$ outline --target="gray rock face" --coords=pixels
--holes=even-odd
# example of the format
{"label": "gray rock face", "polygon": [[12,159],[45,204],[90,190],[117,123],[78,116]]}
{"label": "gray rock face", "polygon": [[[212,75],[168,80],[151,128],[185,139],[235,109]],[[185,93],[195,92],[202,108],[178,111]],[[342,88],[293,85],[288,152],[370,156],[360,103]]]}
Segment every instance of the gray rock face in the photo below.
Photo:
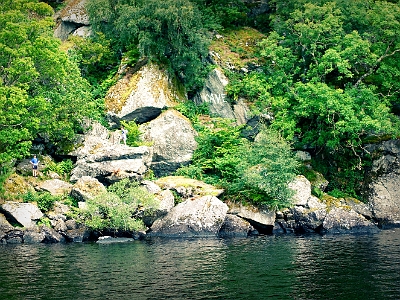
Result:
{"label": "gray rock face", "polygon": [[70,193],[72,186],[71,184],[66,182],[59,179],[50,179],[52,180],[47,180],[40,183],[38,187],[40,190],[49,192],[53,195],[62,195],[66,193]]}
{"label": "gray rock face", "polygon": [[382,143],[379,145],[371,145],[367,148],[369,152],[379,153],[379,158],[374,161],[371,172],[367,177],[372,178],[372,182],[368,185],[368,195],[369,205],[372,211],[374,218],[383,226],[400,226],[400,190],[399,186],[400,180],[400,140],[391,140]]}
{"label": "gray rock face", "polygon": [[254,230],[254,229],[250,224],[249,222],[235,215],[228,214],[226,217],[224,222],[220,230],[218,235],[221,237],[247,237],[252,230]]}
{"label": "gray rock face", "polygon": [[210,72],[206,81],[204,87],[200,92],[193,100],[198,104],[205,103],[209,104],[210,113],[217,116],[224,118],[235,119],[235,115],[230,104],[226,100],[226,94],[225,87],[229,82],[227,78],[220,69],[216,68]]}
{"label": "gray rock face", "polygon": [[168,176],[157,179],[155,183],[163,189],[169,189],[175,191],[181,198],[186,199],[195,197],[199,197],[207,195],[211,195],[217,197],[221,195],[224,191],[223,189],[219,189],[211,185],[205,183],[201,181],[180,176]]}
{"label": "gray rock face", "polygon": [[326,210],[326,205],[319,208],[313,208],[302,206],[296,206],[290,209],[291,215],[295,222],[295,223],[291,225],[295,228],[292,228],[297,232],[321,232],[322,228],[322,225],[327,213]]}
{"label": "gray rock face", "polygon": [[308,200],[311,196],[311,184],[304,176],[300,175],[298,176],[297,176],[293,182],[289,183],[289,188],[295,191],[295,195],[293,197],[294,201],[293,204],[295,205],[299,205],[303,206],[307,205]]}
{"label": "gray rock face", "polygon": [[236,121],[237,125],[243,125],[247,123],[250,119],[250,112],[246,104],[243,100],[239,100],[236,104],[233,105],[233,111]]}
{"label": "gray rock face", "polygon": [[107,129],[99,124],[93,124],[92,128],[84,137],[83,142],[83,146],[70,155],[77,155],[77,161],[75,167],[71,173],[70,181],[75,183],[79,179],[85,176],[96,178],[101,181],[106,181],[110,183],[117,181],[124,178],[129,178],[140,179],[145,172],[149,169],[152,157],[152,148],[144,146],[138,147],[131,147],[120,144],[114,140],[109,139],[110,135]]}
{"label": "gray rock face", "polygon": [[332,208],[327,214],[324,219],[323,224],[323,231],[330,233],[369,233],[378,231],[378,227],[358,213],[351,209],[344,209],[339,207],[337,208]]}
{"label": "gray rock face", "polygon": [[[54,36],[64,41],[64,40],[68,39],[69,35],[73,33],[81,27],[87,28],[87,25],[90,25],[89,17],[85,8],[86,0],[79,0],[75,1],[66,1],[66,6],[60,11],[59,11],[55,17],[58,25],[54,32]],[[78,35],[82,35],[82,31],[77,34]]]}
{"label": "gray rock face", "polygon": [[260,208],[252,206],[245,206],[232,203],[229,203],[229,213],[237,216],[247,221],[261,233],[271,233],[273,227],[275,223],[275,215],[276,217],[275,211],[270,210],[266,208]]}
{"label": "gray rock face", "polygon": [[177,91],[177,87],[175,87],[165,70],[160,69],[156,64],[146,64],[137,71],[133,73],[129,72],[110,89],[105,99],[108,111],[111,116],[120,120],[131,121],[133,120],[139,124],[153,120],[162,113],[162,109],[175,106],[177,104],[175,99],[182,98]]}
{"label": "gray rock face", "polygon": [[2,210],[7,214],[8,214],[24,227],[28,228],[32,227],[36,225],[36,221],[43,217],[43,213],[39,209],[37,206],[31,203],[25,203],[13,202],[9,201],[1,206]]}
{"label": "gray rock face", "polygon": [[158,191],[156,195],[155,195],[157,200],[159,200],[159,206],[157,207],[144,212],[142,219],[144,223],[147,227],[151,227],[156,220],[166,215],[174,206],[174,201],[175,201],[173,193],[169,190],[165,190],[161,191],[161,189],[159,193]]}
{"label": "gray rock face", "polygon": [[84,176],[78,179],[78,181],[73,185],[70,195],[79,201],[86,201],[89,199],[91,199],[100,194],[106,192],[106,189],[104,185],[99,182],[96,178],[93,178],[88,176]]}
{"label": "gray rock face", "polygon": [[188,119],[178,112],[174,110],[167,110],[161,114],[158,118],[140,126],[140,129],[143,134],[142,138],[146,141],[152,142],[153,154],[151,168],[157,176],[163,176],[172,173],[182,165],[188,164],[192,159],[193,153],[197,147],[197,143],[195,140],[196,132]]}
{"label": "gray rock face", "polygon": [[192,200],[187,200],[177,205],[165,216],[155,222],[151,228],[150,236],[179,237],[213,236],[218,234],[225,219],[228,209],[227,205],[214,196],[206,196]]}
{"label": "gray rock face", "polygon": [[68,22],[77,24],[88,25],[90,24],[89,19],[89,17],[85,8],[86,0],[80,0],[78,1],[67,1],[67,5],[62,10],[60,13],[61,20],[64,22]]}

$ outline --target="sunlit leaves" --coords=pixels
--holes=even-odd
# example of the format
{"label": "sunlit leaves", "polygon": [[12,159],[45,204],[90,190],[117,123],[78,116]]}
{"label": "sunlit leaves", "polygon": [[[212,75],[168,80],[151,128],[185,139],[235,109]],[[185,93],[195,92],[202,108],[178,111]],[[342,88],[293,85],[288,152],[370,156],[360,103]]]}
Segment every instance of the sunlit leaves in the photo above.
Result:
{"label": "sunlit leaves", "polygon": [[44,136],[55,144],[72,139],[73,135],[86,111],[91,98],[87,82],[81,78],[79,69],[59,48],[60,42],[52,37],[53,31],[52,8],[45,3],[34,0],[21,0],[17,1],[10,1],[6,7],[2,6],[0,12],[0,106],[1,110],[0,125],[0,164],[12,158],[21,158],[29,154],[31,143],[37,137]]}

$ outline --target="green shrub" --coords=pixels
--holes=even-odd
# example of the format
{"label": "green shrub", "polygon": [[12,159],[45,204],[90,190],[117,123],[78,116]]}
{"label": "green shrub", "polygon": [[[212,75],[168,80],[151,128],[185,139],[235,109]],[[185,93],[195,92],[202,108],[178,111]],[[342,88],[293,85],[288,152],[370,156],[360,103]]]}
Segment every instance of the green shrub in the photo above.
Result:
{"label": "green shrub", "polygon": [[53,206],[55,202],[56,201],[60,200],[60,196],[54,196],[47,192],[40,193],[32,192],[28,192],[22,196],[23,202],[27,203],[28,202],[36,202],[38,207],[42,212],[46,212],[50,210]]}
{"label": "green shrub", "polygon": [[68,179],[71,172],[74,166],[72,160],[68,159],[67,160],[63,160],[63,161],[58,163],[51,161],[50,162],[46,164],[46,166],[44,170],[45,173],[49,171],[57,173],[57,174],[66,179]]}
{"label": "green shrub", "polygon": [[197,124],[199,121],[198,117],[200,116],[198,115],[209,115],[210,113],[208,103],[203,103],[198,105],[194,102],[192,101],[184,101],[186,102],[182,102],[175,107],[175,109],[182,113],[182,114],[190,120],[193,124]]}
{"label": "green shrub", "polygon": [[103,231],[103,230],[120,231],[133,231],[144,230],[145,226],[139,216],[141,211],[150,211],[158,207],[158,202],[153,195],[148,192],[136,182],[132,182],[128,179],[123,179],[109,187],[107,192],[87,201],[87,209],[80,210],[80,217],[85,225],[94,230]]}
{"label": "green shrub", "polygon": [[131,121],[129,122],[121,121],[121,124],[126,128],[124,129],[128,130],[127,139],[127,145],[134,147],[135,147],[147,144],[145,143],[141,140],[141,135],[142,133],[140,132],[139,125],[135,123],[137,122]]}

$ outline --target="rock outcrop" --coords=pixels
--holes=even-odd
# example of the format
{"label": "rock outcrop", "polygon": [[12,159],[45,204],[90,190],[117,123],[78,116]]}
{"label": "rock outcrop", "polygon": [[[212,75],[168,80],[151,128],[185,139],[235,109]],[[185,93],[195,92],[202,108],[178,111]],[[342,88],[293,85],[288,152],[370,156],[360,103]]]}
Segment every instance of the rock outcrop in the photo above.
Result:
{"label": "rock outcrop", "polygon": [[39,219],[43,217],[43,213],[39,209],[37,206],[31,203],[23,203],[17,202],[9,201],[4,204],[1,207],[2,212],[10,218],[14,220],[23,226],[27,228],[34,227]]}
{"label": "rock outcrop", "polygon": [[96,196],[106,192],[106,189],[104,185],[100,183],[97,179],[89,176],[84,176],[78,179],[78,180],[73,186],[70,193],[72,197],[73,197],[79,201],[83,201],[83,202],[93,198]]}
{"label": "rock outcrop", "polygon": [[211,114],[224,118],[235,119],[235,115],[230,104],[226,99],[226,94],[225,87],[229,82],[227,78],[223,73],[221,69],[217,68],[210,72],[202,90],[195,96],[194,100],[197,104],[206,103],[208,104]]}
{"label": "rock outcrop", "polygon": [[400,139],[386,141],[378,145],[371,145],[365,148],[371,153],[378,158],[373,161],[371,172],[367,176],[371,181],[367,189],[369,203],[373,216],[379,223],[382,227],[400,226],[400,190],[399,186],[400,178]]}
{"label": "rock outcrop", "polygon": [[205,196],[192,200],[187,200],[178,204],[165,216],[155,222],[151,228],[150,236],[176,237],[189,237],[212,236],[217,236],[224,222],[228,210],[228,206],[217,198],[213,196]]}
{"label": "rock outcrop", "polygon": [[195,140],[196,132],[192,126],[190,121],[180,113],[172,109],[163,112],[158,118],[140,126],[140,130],[142,133],[142,139],[153,144],[152,145],[153,153],[151,161],[151,168],[154,172],[156,176],[164,176],[173,172],[183,165],[186,165],[190,163],[194,152],[197,147],[197,143]]}
{"label": "rock outcrop", "polygon": [[229,203],[229,214],[235,215],[249,222],[259,233],[266,234],[271,234],[275,223],[275,211],[271,210],[267,208],[260,208],[250,205],[243,206],[242,204]]}
{"label": "rock outcrop", "polygon": [[109,90],[105,98],[105,103],[111,123],[118,125],[120,120],[129,121],[134,121],[139,124],[151,121],[161,114],[162,109],[172,107],[177,104],[176,99],[185,99],[183,94],[177,86],[175,80],[169,76],[165,70],[161,69],[154,63],[145,64],[137,71],[133,68],[128,68],[125,75]]}
{"label": "rock outcrop", "polygon": [[54,32],[54,36],[62,40],[65,40],[78,29],[82,27],[89,27],[90,23],[89,17],[85,7],[87,0],[71,0],[66,2],[66,6],[55,16],[57,27]]}
{"label": "rock outcrop", "polygon": [[70,193],[72,189],[72,185],[69,183],[59,179],[52,179],[50,180],[46,180],[42,182],[39,183],[37,189],[51,193],[54,196],[68,194]]}
{"label": "rock outcrop", "polygon": [[94,123],[90,131],[87,132],[83,138],[83,146],[69,154],[77,157],[75,167],[72,171],[70,182],[75,182],[82,177],[87,176],[95,178],[102,182],[112,183],[124,178],[129,178],[140,179],[148,170],[151,164],[152,156],[152,148],[146,146],[134,147],[130,147],[120,144],[118,140],[112,139],[108,130],[98,123]]}
{"label": "rock outcrop", "polygon": [[218,232],[219,237],[229,238],[234,237],[247,237],[254,229],[250,224],[249,222],[235,215],[229,214],[227,214],[223,224],[220,229],[219,234]]}

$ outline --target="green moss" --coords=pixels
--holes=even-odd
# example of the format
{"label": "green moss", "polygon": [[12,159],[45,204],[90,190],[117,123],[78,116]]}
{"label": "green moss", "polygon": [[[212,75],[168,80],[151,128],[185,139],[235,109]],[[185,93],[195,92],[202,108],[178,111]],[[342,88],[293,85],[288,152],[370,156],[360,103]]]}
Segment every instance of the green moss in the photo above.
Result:
{"label": "green moss", "polygon": [[9,176],[5,181],[3,186],[4,190],[4,195],[6,198],[10,198],[14,200],[20,199],[23,194],[30,192],[34,192],[34,188],[31,183],[30,183],[23,177],[19,175],[14,173]]}
{"label": "green moss", "polygon": [[226,30],[222,32],[223,38],[216,39],[211,43],[210,50],[218,53],[221,59],[218,63],[219,65],[224,66],[228,63],[232,64],[239,69],[246,66],[250,62],[257,62],[258,59],[256,55],[257,49],[257,43],[263,39],[265,35],[255,29],[247,27],[231,30]]}

